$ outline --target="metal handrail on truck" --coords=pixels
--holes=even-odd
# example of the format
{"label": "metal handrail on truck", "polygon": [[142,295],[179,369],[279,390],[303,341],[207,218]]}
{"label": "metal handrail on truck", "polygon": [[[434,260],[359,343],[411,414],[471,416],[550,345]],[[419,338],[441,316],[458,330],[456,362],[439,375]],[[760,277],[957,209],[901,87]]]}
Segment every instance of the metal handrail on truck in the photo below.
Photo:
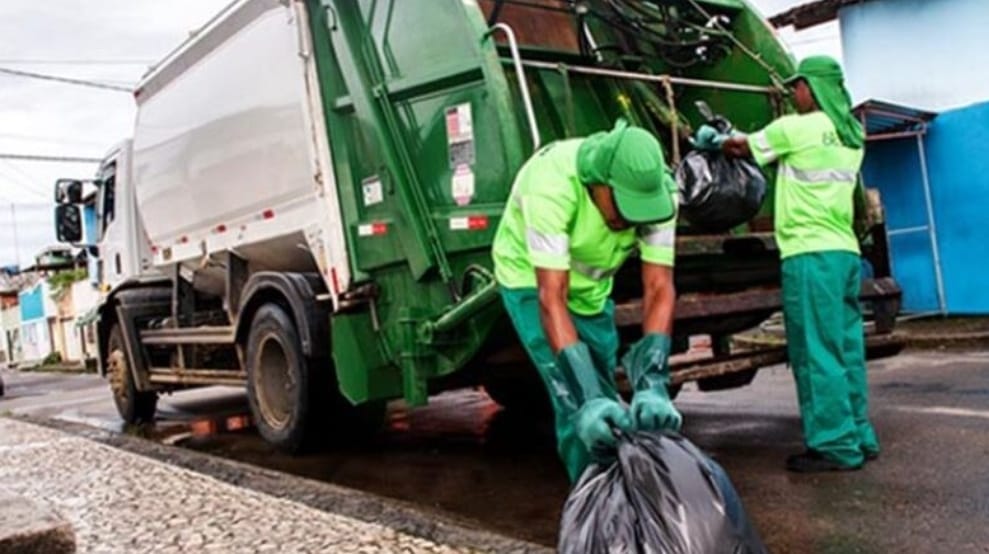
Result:
{"label": "metal handrail on truck", "polygon": [[498,23],[491,27],[489,31],[483,36],[484,40],[490,39],[495,32],[500,30],[505,34],[512,57],[511,62],[514,66],[521,93],[533,143],[533,151],[538,150],[541,144],[541,138],[536,117],[527,82],[524,69],[525,63],[522,59],[514,30],[508,24]]}

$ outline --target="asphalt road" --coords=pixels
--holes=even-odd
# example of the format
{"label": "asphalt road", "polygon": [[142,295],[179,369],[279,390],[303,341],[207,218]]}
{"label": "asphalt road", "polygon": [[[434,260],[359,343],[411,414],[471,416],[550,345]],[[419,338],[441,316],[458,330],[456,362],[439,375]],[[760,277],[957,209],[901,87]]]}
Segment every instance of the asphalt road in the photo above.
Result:
{"label": "asphalt road", "polygon": [[[676,401],[686,417],[684,433],[726,467],[767,545],[775,552],[825,553],[866,552],[989,552],[989,352],[966,353],[912,353],[870,364],[870,373],[874,419],[883,447],[882,457],[859,472],[813,476],[791,475],[782,469],[785,455],[801,450],[800,428],[791,375],[783,367],[764,369],[750,387],[715,394],[686,389]],[[427,408],[412,410],[392,405],[388,428],[366,445],[315,456],[294,459],[272,452],[250,428],[218,432],[217,428],[243,426],[246,406],[241,390],[214,388],[176,394],[162,399],[157,427],[143,431],[156,440],[409,501],[478,522],[487,528],[549,545],[554,544],[559,511],[568,487],[553,450],[550,424],[500,410],[480,391],[457,391],[436,397]],[[106,385],[94,376],[4,373],[8,394],[0,400],[0,412],[49,417],[121,431]]]}

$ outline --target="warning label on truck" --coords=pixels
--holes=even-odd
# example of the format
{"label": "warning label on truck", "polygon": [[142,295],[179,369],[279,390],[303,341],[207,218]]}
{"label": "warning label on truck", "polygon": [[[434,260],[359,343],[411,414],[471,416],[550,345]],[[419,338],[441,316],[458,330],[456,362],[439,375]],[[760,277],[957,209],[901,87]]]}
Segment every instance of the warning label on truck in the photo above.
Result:
{"label": "warning label on truck", "polygon": [[451,169],[455,169],[459,166],[466,165],[473,165],[475,161],[475,149],[471,106],[468,102],[459,105],[447,108],[446,113],[446,120],[450,165]]}
{"label": "warning label on truck", "polygon": [[475,191],[475,177],[469,165],[458,165],[454,170],[452,178],[452,184],[451,191],[453,199],[458,206],[464,206],[469,204],[473,198]]}
{"label": "warning label on truck", "polygon": [[373,176],[366,179],[362,182],[363,202],[365,206],[369,206],[383,202],[383,197],[382,182],[378,176]]}

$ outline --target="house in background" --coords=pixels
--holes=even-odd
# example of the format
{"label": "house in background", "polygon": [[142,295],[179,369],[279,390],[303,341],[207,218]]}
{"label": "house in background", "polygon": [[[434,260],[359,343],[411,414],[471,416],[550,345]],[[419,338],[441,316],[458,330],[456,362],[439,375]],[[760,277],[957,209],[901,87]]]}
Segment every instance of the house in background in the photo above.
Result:
{"label": "house in background", "polygon": [[989,294],[985,290],[983,276],[989,268],[989,243],[986,239],[984,206],[989,205],[989,159],[984,152],[989,136],[989,58],[983,55],[989,48],[989,7],[984,0],[820,0],[798,6],[770,19],[778,27],[790,25],[800,29],[839,19],[847,83],[870,133],[863,170],[866,185],[881,190],[886,212],[893,272],[903,289],[905,311],[962,314],[989,314]]}
{"label": "house in background", "polygon": [[54,351],[55,347],[52,337],[49,321],[49,316],[57,313],[57,308],[51,299],[50,290],[45,280],[39,280],[33,284],[20,291],[18,296],[20,327],[20,336],[22,351],[22,361],[35,361],[44,359]]}
{"label": "house in background", "polygon": [[36,256],[34,265],[24,270],[40,276],[29,286],[23,287],[18,295],[23,361],[40,361],[55,353],[64,362],[83,362],[87,356],[86,338],[77,325],[78,317],[88,312],[98,297],[93,285],[86,278],[85,259],[75,256],[70,249],[58,246],[45,249]]}
{"label": "house in background", "polygon": [[21,361],[20,324],[20,318],[18,300],[18,295],[22,280],[19,275],[8,273],[0,273],[0,364],[9,364]]}

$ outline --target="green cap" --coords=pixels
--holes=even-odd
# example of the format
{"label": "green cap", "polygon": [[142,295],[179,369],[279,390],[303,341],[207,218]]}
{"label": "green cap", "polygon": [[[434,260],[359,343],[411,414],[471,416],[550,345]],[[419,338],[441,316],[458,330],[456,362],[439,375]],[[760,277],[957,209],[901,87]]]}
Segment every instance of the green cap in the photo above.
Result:
{"label": "green cap", "polygon": [[633,224],[664,222],[675,216],[676,208],[671,194],[676,188],[666,167],[661,145],[653,135],[642,128],[630,127],[624,119],[619,119],[612,131],[598,133],[586,138],[577,153],[578,177],[583,184],[605,184],[612,188],[617,208],[624,219]]}
{"label": "green cap", "polygon": [[865,134],[861,124],[851,111],[851,98],[845,85],[843,73],[840,64],[833,58],[826,56],[811,56],[802,60],[798,65],[797,72],[784,82],[788,85],[792,85],[801,79],[808,84],[819,107],[832,121],[840,140],[846,147],[858,149],[863,147]]}

